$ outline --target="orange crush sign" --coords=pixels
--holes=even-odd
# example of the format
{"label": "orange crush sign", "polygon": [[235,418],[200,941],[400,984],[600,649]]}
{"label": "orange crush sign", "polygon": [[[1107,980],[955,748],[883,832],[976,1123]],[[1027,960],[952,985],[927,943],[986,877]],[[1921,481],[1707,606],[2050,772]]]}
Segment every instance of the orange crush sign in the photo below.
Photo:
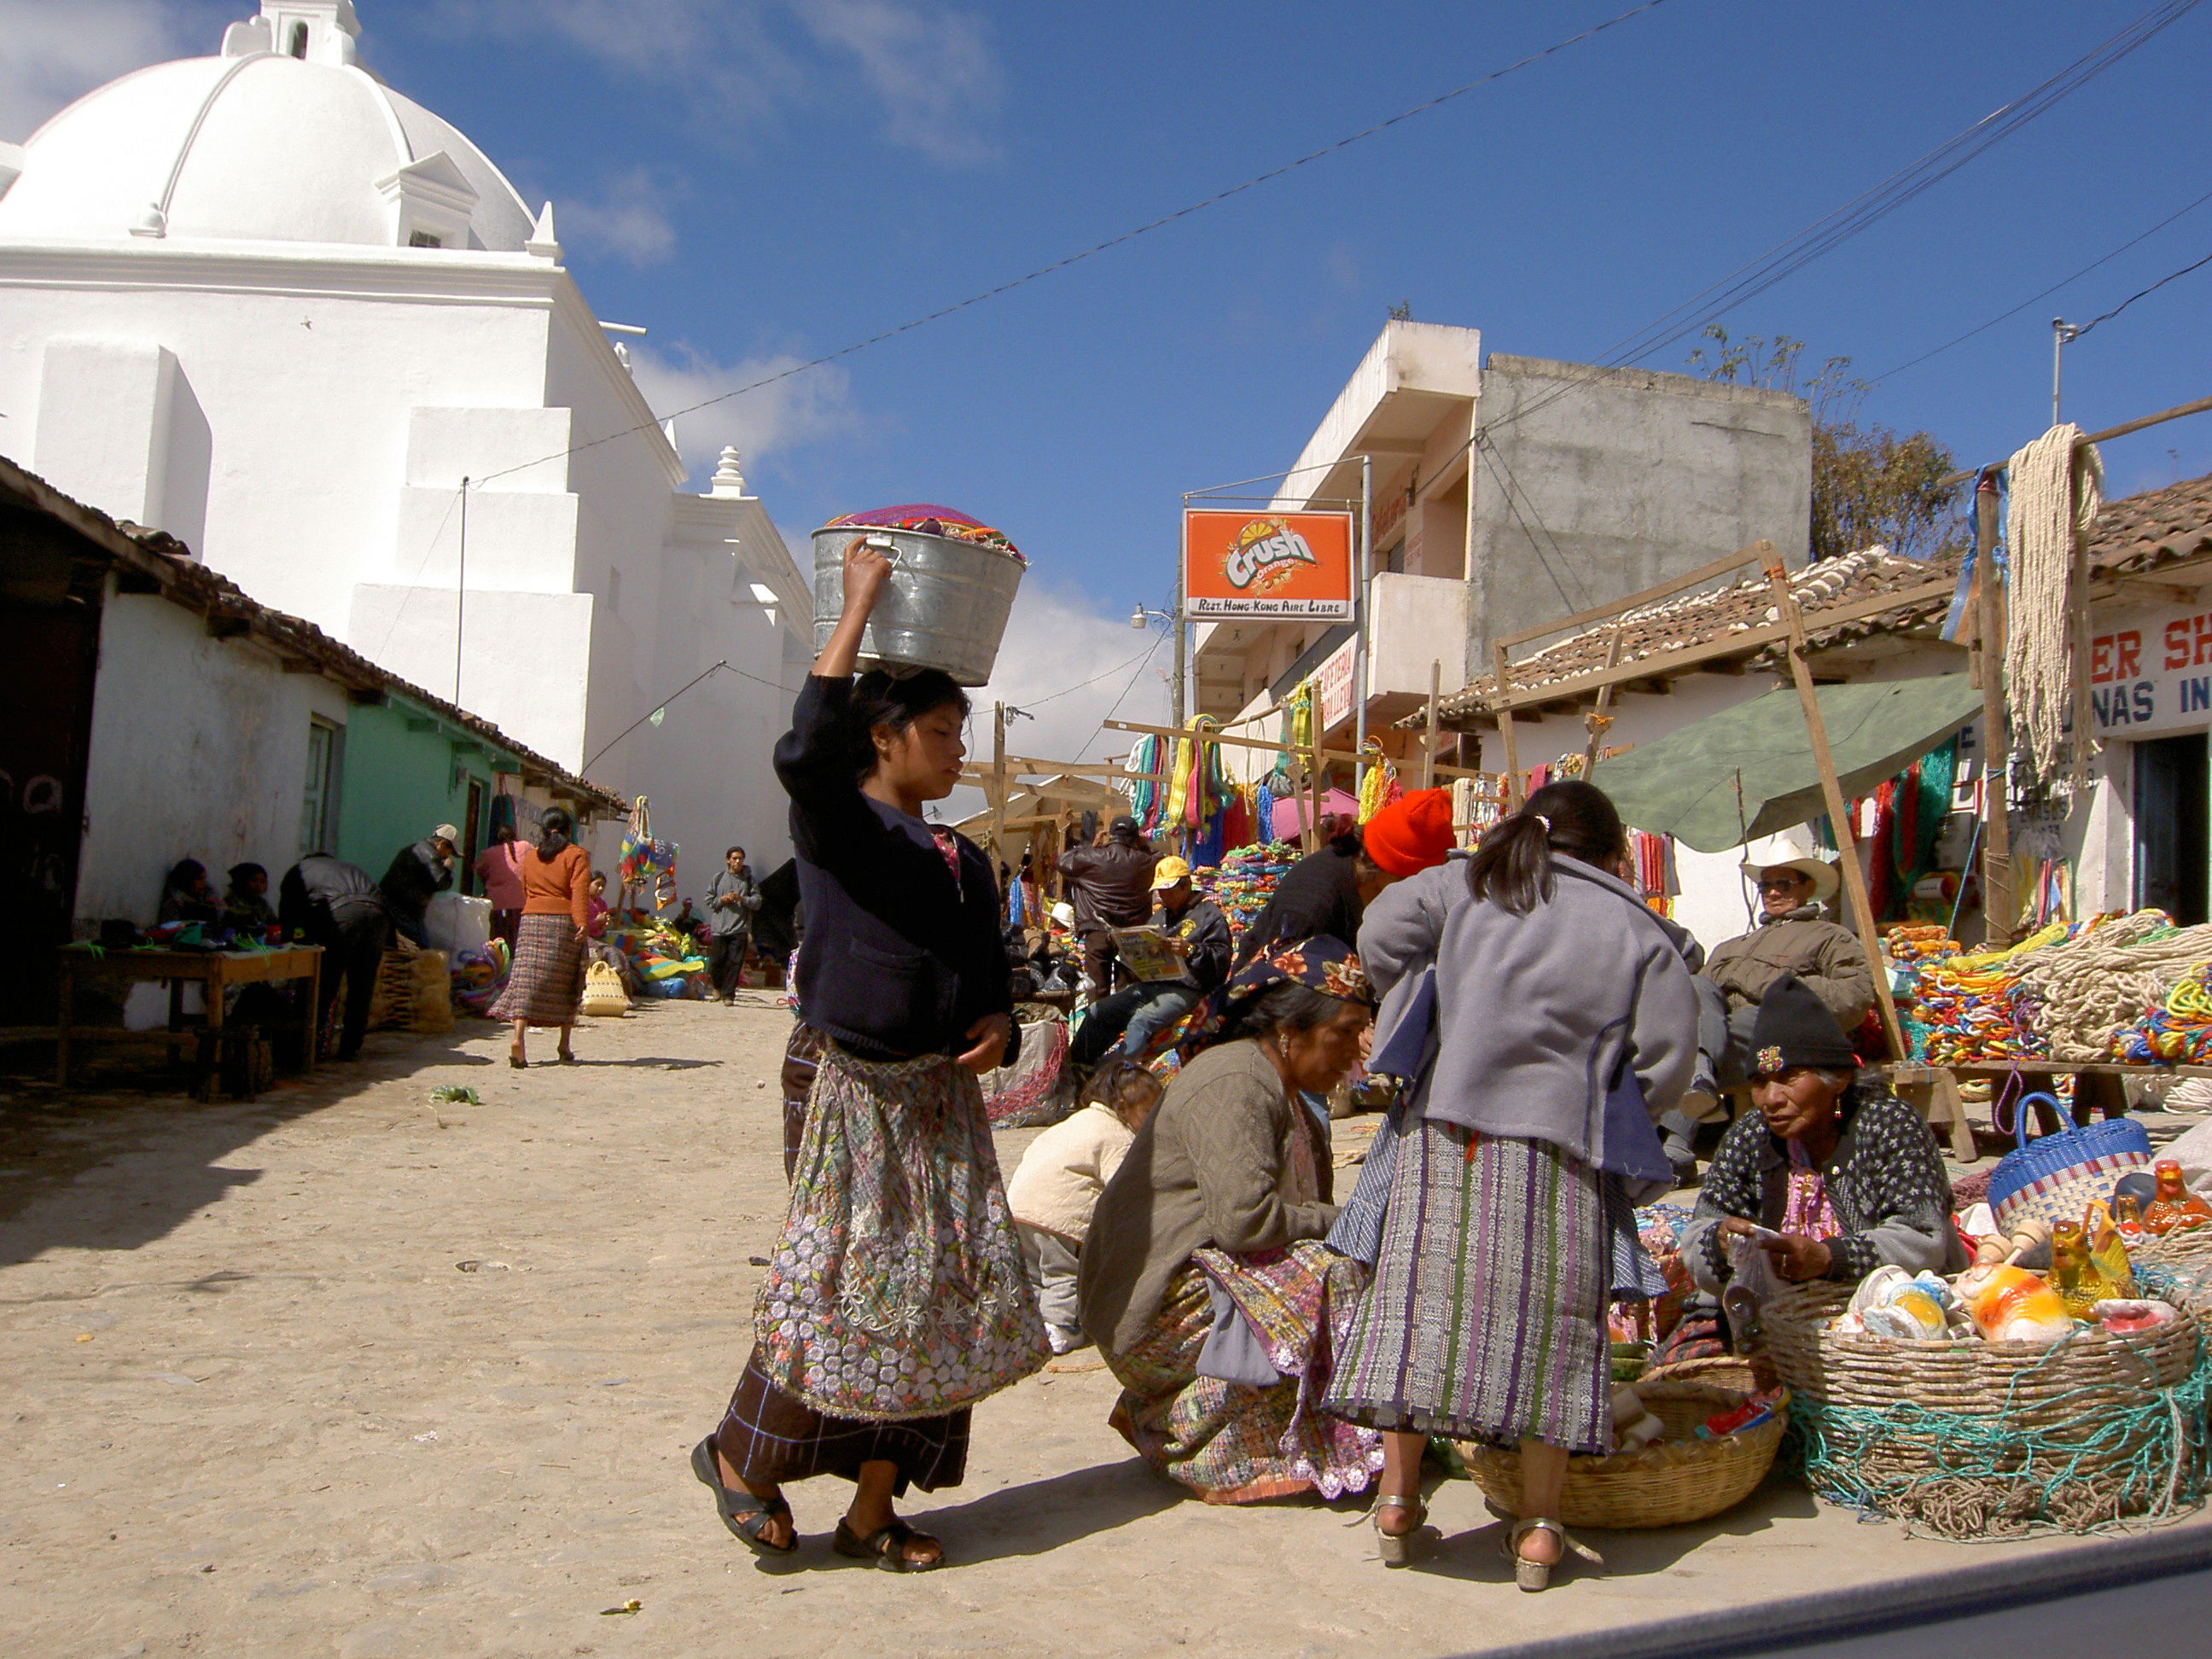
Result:
{"label": "orange crush sign", "polygon": [[1187,508],[1184,517],[1185,606],[1192,618],[1271,618],[1348,621],[1353,618],[1352,515],[1340,513],[1277,513]]}

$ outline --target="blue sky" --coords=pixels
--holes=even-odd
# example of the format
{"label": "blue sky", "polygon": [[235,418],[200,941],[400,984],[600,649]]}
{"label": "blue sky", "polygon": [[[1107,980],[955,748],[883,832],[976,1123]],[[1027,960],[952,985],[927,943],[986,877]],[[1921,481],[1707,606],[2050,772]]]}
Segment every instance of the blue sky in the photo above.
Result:
{"label": "blue sky", "polygon": [[[778,522],[799,531],[839,510],[921,497],[959,505],[1005,527],[1028,551],[1060,625],[1023,696],[1118,663],[1144,642],[1125,627],[1129,605],[1167,596],[1181,491],[1287,465],[1396,301],[1422,320],[1480,325],[1486,349],[1583,361],[2039,81],[2150,4],[1672,0],[1605,35],[1213,210],[685,427],[695,460],[735,436]],[[602,316],[651,326],[647,386],[669,398],[735,385],[750,368],[836,348],[1091,244],[1292,157],[1626,9],[1627,0],[1510,4],[1128,3],[1089,7],[851,0],[359,0],[368,59],[387,80],[468,131],[532,199],[553,198],[572,268]],[[2201,113],[2212,37],[2208,5],[1973,164],[1725,320],[1738,333],[1789,333],[1873,376],[1986,319],[2212,189]],[[2086,319],[2212,250],[2212,202],[2050,300],[1875,391],[1866,417],[1934,432],[1965,461],[2006,454],[2047,423],[2051,315]],[[249,0],[0,0],[0,133],[138,60],[207,49]],[[2208,393],[2211,266],[2142,301],[2069,351],[2067,415],[2094,428]],[[2115,495],[2212,468],[2212,416],[2111,446],[2106,460]],[[1679,369],[1686,343],[1645,361]]]}

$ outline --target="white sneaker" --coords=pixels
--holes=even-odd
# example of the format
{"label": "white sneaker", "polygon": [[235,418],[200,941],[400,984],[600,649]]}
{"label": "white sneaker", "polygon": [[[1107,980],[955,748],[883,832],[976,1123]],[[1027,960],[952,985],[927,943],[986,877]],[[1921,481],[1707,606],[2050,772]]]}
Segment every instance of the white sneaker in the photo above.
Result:
{"label": "white sneaker", "polygon": [[1079,1329],[1054,1326],[1048,1326],[1048,1335],[1052,1352],[1056,1355],[1065,1355],[1091,1345],[1091,1340]]}

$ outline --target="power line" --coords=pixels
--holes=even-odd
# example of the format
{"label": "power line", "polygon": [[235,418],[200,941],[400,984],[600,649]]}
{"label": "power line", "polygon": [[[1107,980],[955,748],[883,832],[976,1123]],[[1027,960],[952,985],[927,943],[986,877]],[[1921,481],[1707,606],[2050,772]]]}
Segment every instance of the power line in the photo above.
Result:
{"label": "power line", "polygon": [[1078,750],[1078,758],[1106,729],[1105,722],[1115,718],[1167,636],[1164,635],[1155,638],[1152,645],[1115,702],[1102,718],[1098,726]]}
{"label": "power line", "polygon": [[2176,280],[2212,263],[2212,253],[2208,255],[2138,291],[2111,310],[2072,331],[2071,339],[2078,340],[2100,324],[2118,315],[2137,301]]}
{"label": "power line", "polygon": [[[1149,659],[1158,649],[1157,638],[1152,647],[1085,680],[1042,697],[1024,699],[1021,708],[1025,711],[1097,683],[1141,660]],[[1015,712],[1013,705],[1009,704],[1009,714]]]}
{"label": "power line", "polygon": [[1595,382],[1604,371],[1640,361],[1776,285],[1903,206],[2114,66],[2198,4],[2201,0],[2164,1],[2029,91],[1978,120],[1911,163],[1616,343],[1589,373],[1515,410],[1492,427],[1528,417],[1568,393]]}
{"label": "power line", "polygon": [[1329,156],[1604,33],[1668,2],[1644,0],[1639,4],[1504,66],[1275,167],[1072,254],[866,338],[761,378],[733,390],[531,462],[486,475],[483,483],[622,439],[749,393],[918,329],[1097,256]]}
{"label": "power line", "polygon": [[1980,325],[1928,351],[1872,378],[1866,383],[1870,386],[1912,368],[1990,329],[2074,283],[2212,199],[2212,192],[2208,192],[2079,270]]}

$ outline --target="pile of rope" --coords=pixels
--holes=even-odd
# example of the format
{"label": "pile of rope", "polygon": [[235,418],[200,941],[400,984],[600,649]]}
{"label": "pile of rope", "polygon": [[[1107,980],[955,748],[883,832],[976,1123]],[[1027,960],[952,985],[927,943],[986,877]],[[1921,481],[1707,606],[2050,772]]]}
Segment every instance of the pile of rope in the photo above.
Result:
{"label": "pile of rope", "polygon": [[[2008,524],[2010,545],[2004,672],[2015,744],[2024,750],[2035,781],[2047,783],[2057,776],[2067,723],[2074,718],[2075,674],[2087,668],[2072,661],[2074,605],[2087,599],[2074,591],[2077,554],[2103,506],[2101,461],[2094,447],[2080,442],[2079,428],[2067,422],[2056,426],[2010,458]],[[2071,749],[2071,773],[2077,781],[2084,778],[2094,738],[2086,729]]]}
{"label": "pile of rope", "polygon": [[2202,1500],[2207,1490],[2207,1450],[2203,1427],[2212,1383],[2212,1352],[2200,1346],[2194,1369],[2174,1388],[2148,1390],[2123,1404],[2105,1384],[2038,1400],[2032,1413],[2009,1411],[1975,1415],[1933,1410],[1905,1401],[1881,1408],[1830,1406],[1802,1396],[1794,1399],[1785,1458],[1793,1458],[1815,1492],[1869,1516],[1901,1516],[1937,1536],[1966,1540],[2054,1532],[2080,1534],[2154,1523]]}
{"label": "pile of rope", "polygon": [[2052,1058],[2079,1061],[2110,1059],[2146,1011],[2162,1006],[2175,986],[2212,957],[2212,924],[2180,930],[2163,911],[2146,910],[2092,921],[2067,939],[2017,957],[2011,964],[2022,1003]]}

